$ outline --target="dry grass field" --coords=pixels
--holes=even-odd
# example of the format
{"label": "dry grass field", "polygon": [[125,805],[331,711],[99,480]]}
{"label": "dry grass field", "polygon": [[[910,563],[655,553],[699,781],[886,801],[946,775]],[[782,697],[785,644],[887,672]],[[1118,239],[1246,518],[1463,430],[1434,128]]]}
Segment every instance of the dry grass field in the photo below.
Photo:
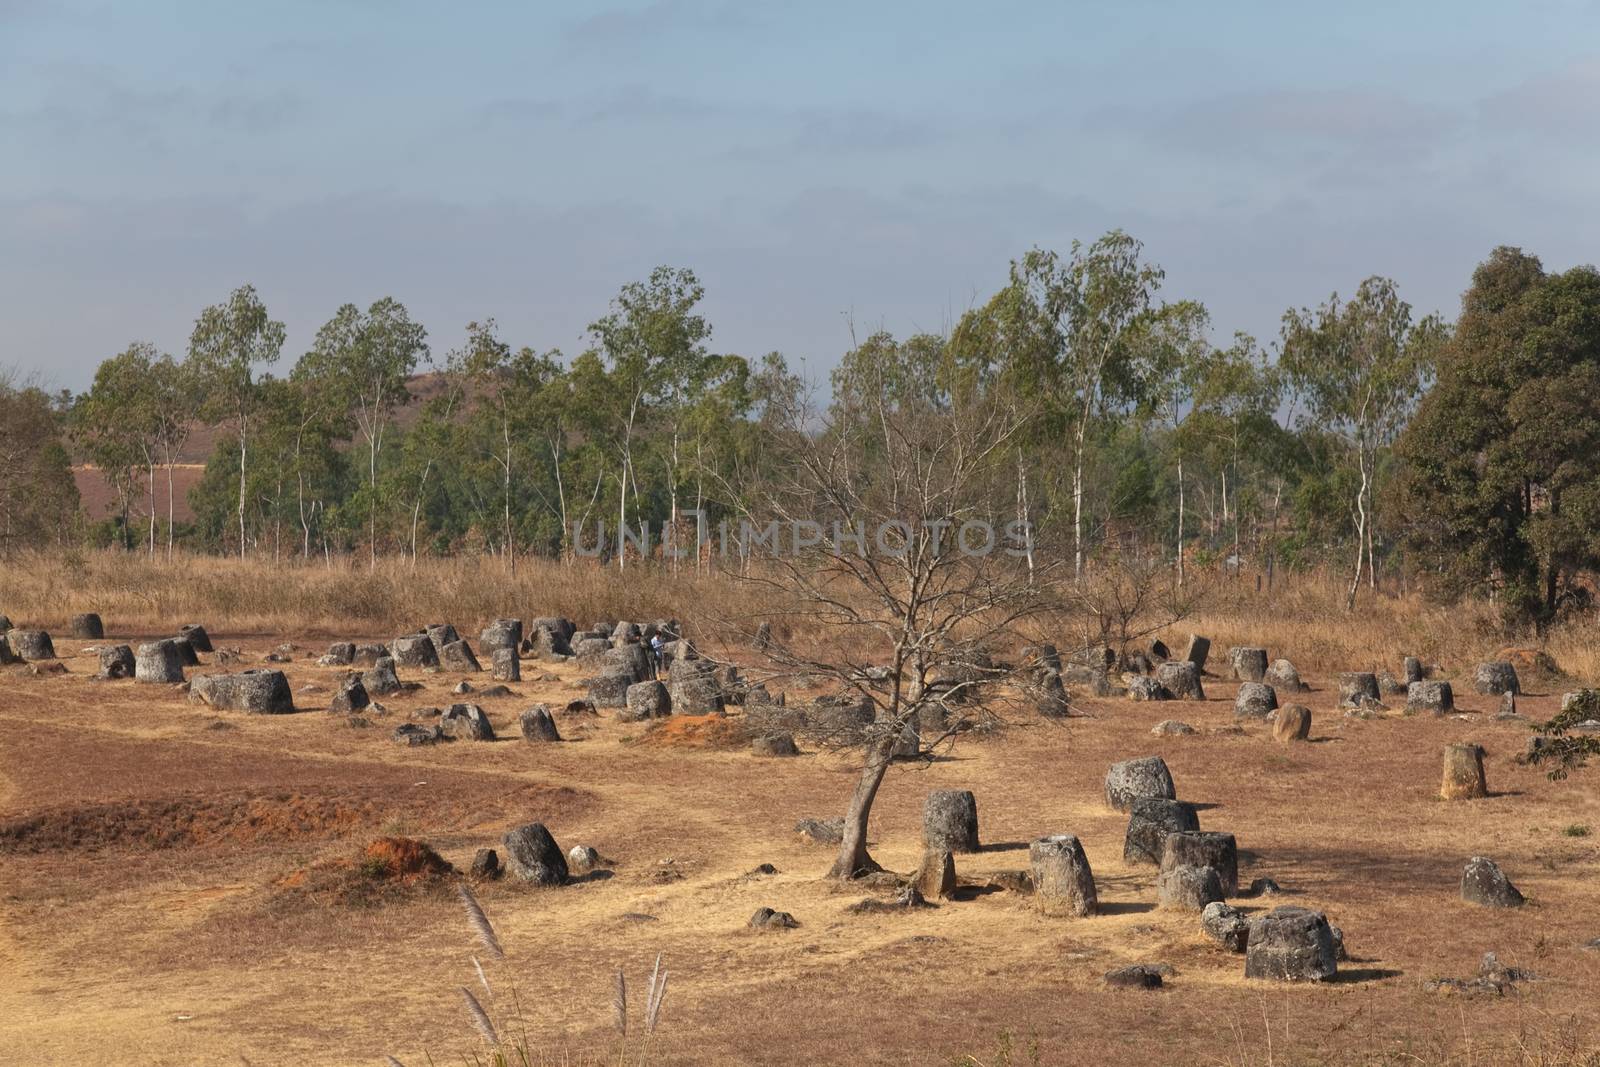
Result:
{"label": "dry grass field", "polygon": [[[1027,841],[1055,831],[1081,835],[1097,878],[1103,914],[1087,919],[1044,919],[1018,894],[975,886],[933,909],[884,916],[849,912],[869,891],[822,881],[833,854],[791,832],[797,819],[841,814],[855,773],[846,755],[808,751],[793,760],[760,759],[687,730],[557,716],[565,742],[533,746],[515,736],[518,711],[582,696],[577,665],[527,662],[513,697],[481,700],[503,740],[406,749],[388,738],[415,707],[449,705],[459,675],[404,672],[423,689],[391,699],[364,729],[324,710],[341,670],[314,665],[330,639],[383,640],[428,621],[451,620],[467,635],[498,614],[650,618],[736,603],[725,583],[525,566],[513,582],[492,563],[426,563],[417,571],[291,570],[194,558],[169,566],[100,555],[8,562],[0,576],[0,612],[54,630],[67,675],[0,675],[0,1064],[103,1064],[459,1064],[485,1054],[456,988],[476,984],[471,933],[445,885],[363,885],[362,849],[386,834],[422,838],[460,869],[511,825],[542,820],[563,846],[595,846],[610,874],[538,891],[499,880],[478,889],[508,955],[490,968],[500,1019],[515,1013],[539,1062],[717,1064],[1597,1064],[1600,1054],[1600,927],[1600,767],[1558,783],[1517,762],[1528,727],[1492,720],[1499,701],[1470,694],[1471,665],[1500,644],[1484,608],[1448,611],[1393,597],[1346,616],[1331,589],[1310,581],[1269,598],[1224,588],[1180,627],[1291,657],[1311,684],[1312,741],[1280,745],[1261,724],[1231,733],[1234,683],[1208,677],[1206,702],[1082,701],[1066,724],[1023,723],[890,772],[870,824],[876,858],[895,871],[915,868],[926,792],[959,787],[976,793],[985,850],[956,860],[963,881],[1027,866]],[[1241,881],[1270,875],[1287,894],[1239,905],[1311,904],[1343,929],[1351,958],[1327,986],[1291,987],[1244,981],[1242,962],[1202,936],[1196,915],[1155,910],[1154,870],[1122,862],[1126,817],[1105,808],[1101,786],[1109,762],[1159,753],[1206,828],[1233,831],[1241,845]],[[64,635],[68,614],[98,610],[111,639],[136,643],[198,620],[251,664],[286,640],[298,646],[285,668],[302,714],[260,717],[206,709],[170,688],[92,680],[96,660]],[[1457,684],[1458,715],[1353,719],[1336,710],[1335,670],[1398,665],[1406,651],[1440,663]],[[656,1046],[622,1045],[610,1024],[612,975],[624,968],[638,998],[658,953],[671,976]],[[1561,633],[1547,646],[1572,678],[1531,682],[1521,708],[1536,719],[1554,712],[1562,689],[1600,680],[1600,633]],[[1437,800],[1443,746],[1462,739],[1484,745],[1491,797],[1466,803]],[[1492,855],[1530,900],[1519,910],[1488,910],[1459,900],[1460,868],[1471,855]],[[1486,951],[1540,976],[1501,998],[1428,993],[1428,978],[1472,976]],[[1099,976],[1132,962],[1166,962],[1176,971],[1160,991],[1107,990]],[[799,928],[755,935],[744,924],[760,905],[794,913]],[[1152,737],[1151,725],[1175,717],[1198,728],[1194,736]]]}

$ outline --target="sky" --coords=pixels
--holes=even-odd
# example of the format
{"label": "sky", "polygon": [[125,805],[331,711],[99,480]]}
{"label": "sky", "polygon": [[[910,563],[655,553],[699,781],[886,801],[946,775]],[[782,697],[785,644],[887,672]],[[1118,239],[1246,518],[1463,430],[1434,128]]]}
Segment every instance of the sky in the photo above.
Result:
{"label": "sky", "polygon": [[1095,2],[871,3],[666,0],[583,4],[318,0],[308,2],[0,0],[0,365],[52,388],[85,389],[98,362],[143,339],[181,356],[198,312],[249,282],[288,328],[284,373],[339,305],[395,296],[427,327],[436,357],[461,344],[466,322],[494,316],[507,342],[576,355],[617,289],[661,264],[691,267],[705,283],[714,350],[756,356],[775,350],[821,382],[857,332],[942,330],[1004,283],[1009,262],[1034,245],[1062,250],[1116,227],[1132,233],[1167,273],[1162,298],[1203,300],[1222,344],[1238,329],[1271,341],[1286,308],[1316,304],[1376,273],[1392,277],[1418,312],[1454,313],[1474,266],[1497,244],[1521,245],[1555,270],[1596,260],[1600,228],[1600,0],[1290,3]]}

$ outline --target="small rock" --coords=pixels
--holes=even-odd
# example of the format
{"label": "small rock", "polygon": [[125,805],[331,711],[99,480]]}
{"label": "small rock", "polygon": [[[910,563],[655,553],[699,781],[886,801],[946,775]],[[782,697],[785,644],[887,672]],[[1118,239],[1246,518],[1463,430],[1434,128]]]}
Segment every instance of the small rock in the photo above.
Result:
{"label": "small rock", "polygon": [[1151,733],[1157,736],[1178,736],[1191,735],[1197,732],[1195,728],[1186,723],[1175,720],[1164,720],[1152,728]]}
{"label": "small rock", "polygon": [[405,723],[396,728],[391,735],[392,741],[412,747],[436,744],[444,740],[444,736],[437,726],[425,726],[415,723]]}
{"label": "small rock", "polygon": [[752,755],[777,758],[799,756],[799,751],[792,735],[784,730],[759,736],[753,739],[751,745]]}
{"label": "small rock", "polygon": [[1524,903],[1524,897],[1509,880],[1494,861],[1485,857],[1473,857],[1464,868],[1460,891],[1462,899],[1469,902],[1492,907],[1517,907]]}
{"label": "small rock", "polygon": [[912,884],[925,899],[942,899],[952,897],[957,885],[956,871],[951,852],[942,850],[930,850],[925,852],[918,870],[913,877]]}
{"label": "small rock", "polygon": [[471,877],[482,880],[491,880],[499,877],[503,873],[498,853],[492,848],[482,848],[475,852],[469,871]]}
{"label": "small rock", "polygon": [[1105,984],[1112,987],[1123,988],[1156,989],[1164,984],[1159,970],[1148,965],[1137,964],[1109,971],[1102,977]]}
{"label": "small rock", "polygon": [[595,869],[600,863],[599,853],[592,847],[580,844],[572,847],[567,854],[567,862],[570,870],[582,873]]}
{"label": "small rock", "polygon": [[747,922],[747,927],[753,930],[763,931],[792,929],[798,927],[798,923],[790,913],[775,910],[768,907],[760,907]]}
{"label": "small rock", "polygon": [[1253,880],[1241,895],[1251,897],[1279,895],[1283,891],[1277,882],[1269,877],[1258,877]]}
{"label": "small rock", "polygon": [[795,824],[794,831],[810,843],[822,845],[837,845],[842,843],[844,819],[840,818],[827,820],[805,819]]}
{"label": "small rock", "polygon": [[1242,953],[1246,951],[1249,934],[1249,920],[1242,910],[1220,901],[1213,901],[1204,907],[1201,918],[1202,931],[1231,952]]}

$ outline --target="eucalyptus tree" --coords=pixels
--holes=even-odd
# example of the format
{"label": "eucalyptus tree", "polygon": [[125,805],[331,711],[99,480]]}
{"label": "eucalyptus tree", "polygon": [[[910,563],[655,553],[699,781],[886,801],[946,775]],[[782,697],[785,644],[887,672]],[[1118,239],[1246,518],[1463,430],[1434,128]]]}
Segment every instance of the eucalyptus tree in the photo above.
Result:
{"label": "eucalyptus tree", "polygon": [[425,327],[411,320],[405,305],[387,296],[373,303],[364,313],[354,304],[343,304],[317,334],[313,346],[296,370],[325,384],[348,411],[366,451],[367,465],[369,567],[376,567],[379,459],[394,411],[412,399],[406,384],[428,354]]}
{"label": "eucalyptus tree", "polygon": [[1141,350],[1147,382],[1145,401],[1165,426],[1176,470],[1177,496],[1175,565],[1178,585],[1184,585],[1186,526],[1185,425],[1194,411],[1196,394],[1206,388],[1208,364],[1212,351],[1209,339],[1210,316],[1203,305],[1192,300],[1163,305],[1143,321],[1141,335],[1136,343]]}
{"label": "eucalyptus tree", "polygon": [[155,476],[159,433],[151,370],[161,357],[153,345],[137,341],[118,355],[103,361],[97,368],[92,388],[75,406],[75,420],[80,446],[119,498],[124,545],[131,548],[130,505],[138,479],[144,474],[148,491],[148,553],[154,555],[156,531]]}
{"label": "eucalyptus tree", "polygon": [[1336,293],[1316,309],[1288,310],[1283,320],[1279,363],[1318,426],[1336,435],[1343,442],[1356,469],[1357,484],[1351,504],[1356,526],[1356,563],[1346,602],[1353,607],[1365,565],[1370,585],[1377,587],[1373,556],[1374,496],[1379,452],[1391,444],[1405,424],[1429,380],[1434,356],[1447,330],[1435,315],[1414,323],[1411,306],[1401,299],[1394,281],[1372,276],[1361,283],[1352,299],[1342,302]]}
{"label": "eucalyptus tree", "polygon": [[284,323],[272,320],[253,286],[246,285],[235,290],[225,302],[206,308],[196,322],[190,338],[189,363],[206,398],[202,413],[216,420],[232,423],[237,446],[238,476],[237,517],[240,555],[243,559],[247,550],[246,514],[248,453],[252,419],[258,407],[259,395],[255,374],[257,366],[274,364],[280,355],[285,336]]}
{"label": "eucalyptus tree", "polygon": [[167,506],[167,534],[166,555],[171,559],[175,543],[175,498],[174,469],[193,430],[202,398],[195,375],[189,367],[164,354],[150,364],[148,380],[154,443],[166,472]]}

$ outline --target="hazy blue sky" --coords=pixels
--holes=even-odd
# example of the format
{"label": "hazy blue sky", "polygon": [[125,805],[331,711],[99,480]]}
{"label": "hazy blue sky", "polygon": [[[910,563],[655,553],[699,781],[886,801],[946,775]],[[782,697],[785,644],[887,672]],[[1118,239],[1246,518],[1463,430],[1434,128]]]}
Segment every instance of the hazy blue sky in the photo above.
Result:
{"label": "hazy blue sky", "polygon": [[693,267],[707,284],[716,349],[754,354],[779,348],[817,377],[848,345],[847,314],[862,328],[939,329],[1002,283],[1008,260],[1033,244],[1060,247],[1120,225],[1169,271],[1164,295],[1205,300],[1219,328],[1275,336],[1281,311],[1387,273],[1419,309],[1452,312],[1473,265],[1497,243],[1521,244],[1555,268],[1596,260],[1600,232],[1600,4],[1592,0],[1410,3],[863,3],[664,0],[645,4],[418,3],[342,0],[289,3],[0,0],[0,361],[59,386],[84,387],[95,363],[139,338],[181,353],[197,311],[249,280],[289,327],[289,362],[339,303],[395,295],[426,324],[438,354],[459,343],[467,320],[495,315],[507,340],[574,352],[616,288],[662,262]]}

